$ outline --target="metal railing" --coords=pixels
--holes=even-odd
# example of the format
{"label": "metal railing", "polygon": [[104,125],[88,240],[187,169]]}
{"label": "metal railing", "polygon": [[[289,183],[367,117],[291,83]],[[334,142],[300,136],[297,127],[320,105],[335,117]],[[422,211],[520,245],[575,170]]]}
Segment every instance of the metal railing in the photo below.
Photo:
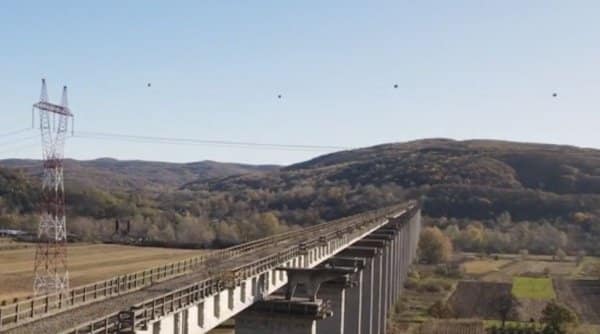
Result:
{"label": "metal railing", "polygon": [[[401,214],[405,214],[415,206],[403,205],[349,217],[332,222],[313,226],[293,233],[297,236],[300,231],[304,237],[307,231],[319,231],[324,232],[312,237],[307,237],[305,243],[292,245],[277,253],[231,269],[227,279],[233,279],[235,286],[244,279],[260,273],[272,270],[289,260],[302,254],[306,249],[318,247],[320,243],[341,237],[338,232],[342,231],[344,237],[350,240],[364,233],[366,228],[377,224],[381,219],[385,219],[390,212],[398,212],[400,208],[404,208]],[[146,324],[153,319],[175,312],[199,302],[207,297],[224,290],[228,284],[217,277],[213,277],[181,288],[160,296],[152,298],[131,307],[130,330],[134,330],[140,324]],[[79,334],[114,333],[129,329],[120,327],[119,323],[123,323],[123,319],[119,319],[118,312],[102,318],[82,324],[63,333],[68,334]]]}

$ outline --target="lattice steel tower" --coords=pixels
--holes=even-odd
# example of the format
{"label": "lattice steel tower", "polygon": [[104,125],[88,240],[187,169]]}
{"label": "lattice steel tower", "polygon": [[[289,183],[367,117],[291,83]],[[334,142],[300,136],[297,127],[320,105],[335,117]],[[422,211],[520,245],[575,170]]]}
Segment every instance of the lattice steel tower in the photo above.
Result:
{"label": "lattice steel tower", "polygon": [[42,79],[41,100],[33,105],[33,111],[38,110],[40,123],[43,158],[43,168],[41,202],[41,213],[38,230],[38,240],[35,257],[34,271],[35,276],[33,286],[35,296],[67,290],[69,285],[67,265],[67,234],[65,212],[63,169],[64,145],[68,127],[68,119],[73,116],[68,106],[67,95],[67,87],[63,87],[62,100],[60,105],[49,103],[45,79]]}

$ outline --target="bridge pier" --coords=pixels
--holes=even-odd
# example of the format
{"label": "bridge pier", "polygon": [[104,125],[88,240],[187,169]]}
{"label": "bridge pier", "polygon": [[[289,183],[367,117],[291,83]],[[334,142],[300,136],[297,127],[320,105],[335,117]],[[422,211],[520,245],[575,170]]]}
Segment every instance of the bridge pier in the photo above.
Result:
{"label": "bridge pier", "polygon": [[[355,333],[351,328],[357,328],[359,322],[352,318],[351,309],[357,305],[360,307],[360,279],[365,264],[364,260],[355,258],[337,256],[327,261],[322,265],[327,268],[352,268],[352,273],[343,276],[338,279],[324,283],[319,292],[319,298],[329,302],[328,305],[332,311],[332,316],[324,319],[317,322],[317,334],[332,334]],[[354,321],[354,325],[346,323]],[[357,315],[360,320],[360,314],[358,311]]]}
{"label": "bridge pier", "polygon": [[325,318],[329,316],[331,312],[321,300],[313,301],[306,299],[287,300],[280,297],[268,297],[267,299],[256,303],[247,310],[243,311],[236,317],[235,324],[235,334],[242,334],[317,334],[317,321]]}
{"label": "bridge pier", "polygon": [[383,334],[385,330],[386,306],[386,288],[388,280],[387,276],[388,272],[387,259],[388,261],[388,241],[379,239],[369,239],[368,237],[355,243],[358,247],[371,247],[380,249],[379,256],[373,258],[374,275],[373,304],[373,317],[372,328],[370,334]]}
{"label": "bridge pier", "polygon": [[381,252],[379,248],[352,246],[339,253],[341,257],[360,259],[362,262],[361,270],[354,274],[354,278],[356,281],[356,286],[348,290],[347,306],[345,309],[345,333],[354,334],[370,334],[375,333],[373,329],[376,322],[374,300],[376,285],[375,275],[376,267],[375,259],[381,256]]}
{"label": "bridge pier", "polygon": [[331,309],[331,316],[318,321],[316,324],[317,334],[343,334],[344,332],[345,306],[346,292],[351,285],[349,280],[330,282],[323,284],[319,291],[319,298],[325,302],[327,302],[327,306]]}
{"label": "bridge pier", "polygon": [[383,230],[379,230],[357,243],[358,244],[368,244],[373,242],[377,242],[381,243],[380,247],[382,247],[382,268],[381,272],[382,276],[381,299],[379,305],[380,312],[379,323],[379,330],[374,333],[382,334],[384,333],[387,325],[387,315],[395,300],[392,293],[394,282],[397,281],[398,276],[393,267],[394,245],[395,233],[393,232]]}

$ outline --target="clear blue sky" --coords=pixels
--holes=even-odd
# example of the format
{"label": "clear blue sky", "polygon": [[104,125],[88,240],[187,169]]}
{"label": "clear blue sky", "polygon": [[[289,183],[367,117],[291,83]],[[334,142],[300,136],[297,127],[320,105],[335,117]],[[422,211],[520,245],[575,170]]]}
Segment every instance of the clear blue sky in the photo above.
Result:
{"label": "clear blue sky", "polygon": [[[520,1],[165,1],[1,1],[0,5],[0,133],[30,126],[30,106],[39,96],[39,78],[47,77],[51,99],[58,100],[62,83],[69,85],[71,106],[76,116],[76,131],[95,131],[157,136],[275,143],[333,145],[356,147],[430,137],[488,138],[568,144],[600,148],[600,1]],[[109,156],[114,158],[177,161],[217,160],[257,163],[291,163],[315,156],[318,152],[295,152],[200,146],[155,145],[79,138],[68,138],[66,156],[83,159]],[[0,139],[0,157],[41,157],[38,139],[18,141],[36,134],[32,131]]]}

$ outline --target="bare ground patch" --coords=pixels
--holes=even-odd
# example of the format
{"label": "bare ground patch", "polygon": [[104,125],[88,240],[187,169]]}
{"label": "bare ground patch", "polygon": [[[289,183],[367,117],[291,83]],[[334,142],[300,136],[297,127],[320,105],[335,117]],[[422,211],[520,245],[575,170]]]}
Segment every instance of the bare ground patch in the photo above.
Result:
{"label": "bare ground patch", "polygon": [[[497,319],[499,316],[495,305],[497,300],[502,297],[511,296],[512,283],[491,282],[469,281],[460,281],[451,297],[449,298],[449,302],[458,318],[470,318]],[[509,319],[513,321],[518,319]]]}

